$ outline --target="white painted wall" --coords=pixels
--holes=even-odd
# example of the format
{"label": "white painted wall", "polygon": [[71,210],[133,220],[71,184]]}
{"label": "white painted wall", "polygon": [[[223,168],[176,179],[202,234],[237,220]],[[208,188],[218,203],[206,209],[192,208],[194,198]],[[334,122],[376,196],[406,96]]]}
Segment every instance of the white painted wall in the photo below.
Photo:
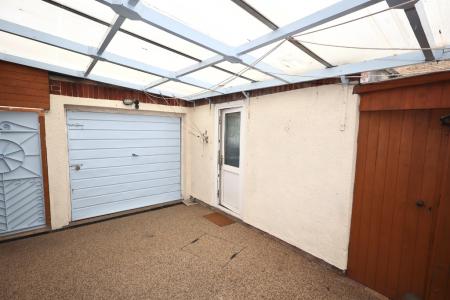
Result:
{"label": "white painted wall", "polygon": [[[240,216],[242,220],[320,258],[341,269],[346,269],[352,200],[358,116],[358,97],[351,94],[352,89],[337,85],[327,85],[256,97],[244,102],[246,119],[242,131],[245,137],[243,188],[243,208]],[[56,229],[68,225],[71,218],[69,173],[65,109],[69,107],[81,107],[85,110],[129,110],[129,113],[170,114],[182,115],[183,126],[182,159],[183,197],[193,196],[213,206],[217,206],[216,189],[216,106],[205,105],[192,108],[185,108],[141,103],[139,111],[123,105],[120,101],[90,99],[51,95],[51,109],[46,115],[46,127],[52,228]],[[210,142],[205,144],[197,136],[207,130]]]}
{"label": "white painted wall", "polygon": [[[244,164],[244,184],[242,220],[316,256],[341,269],[346,269],[352,202],[358,116],[358,97],[352,94],[352,89],[339,85],[327,85],[262,96],[245,101],[246,117],[246,127],[242,130],[246,140],[246,146],[243,154]],[[211,205],[217,206],[215,186],[216,150],[214,143],[217,139],[215,135],[215,107],[206,105],[194,108],[190,114],[193,122],[200,130],[210,132],[210,143],[205,145],[197,139],[192,139],[191,152],[191,192],[193,196]]]}
{"label": "white painted wall", "polygon": [[[140,108],[137,112],[132,106],[125,106],[121,101],[109,100],[102,100],[54,95],[50,95],[50,109],[46,114],[45,118],[46,126],[46,141],[48,161],[48,167],[50,198],[51,221],[53,229],[61,228],[69,224],[71,220],[71,202],[69,174],[66,117],[66,108],[75,108],[87,111],[108,111],[126,113],[151,114],[164,115],[177,115],[182,117],[182,123],[187,123],[189,120],[188,112],[189,108],[140,103]],[[189,172],[185,172],[187,166],[190,158],[187,154],[190,150],[190,139],[184,127],[182,129],[182,181],[183,197],[190,194]]]}

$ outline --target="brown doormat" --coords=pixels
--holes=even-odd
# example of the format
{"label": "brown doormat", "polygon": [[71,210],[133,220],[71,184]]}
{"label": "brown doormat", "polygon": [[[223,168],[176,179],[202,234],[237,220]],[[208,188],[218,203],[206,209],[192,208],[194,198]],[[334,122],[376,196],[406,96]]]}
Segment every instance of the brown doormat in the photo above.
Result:
{"label": "brown doormat", "polygon": [[213,223],[221,227],[235,223],[235,221],[222,214],[216,212],[203,216],[207,219]]}

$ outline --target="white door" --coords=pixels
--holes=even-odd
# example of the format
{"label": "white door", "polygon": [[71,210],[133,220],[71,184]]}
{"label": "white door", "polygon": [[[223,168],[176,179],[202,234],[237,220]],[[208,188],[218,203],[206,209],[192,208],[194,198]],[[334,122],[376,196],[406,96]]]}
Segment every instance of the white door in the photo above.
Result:
{"label": "white door", "polygon": [[241,206],[241,185],[240,187],[242,165],[241,154],[242,134],[241,136],[242,114],[242,107],[236,108],[224,109],[220,111],[220,118],[219,123],[221,136],[220,141],[219,173],[220,185],[219,198],[220,196],[220,205],[238,214],[239,214]]}
{"label": "white door", "polygon": [[67,118],[72,205],[72,220],[77,220],[133,209],[172,201],[181,199],[180,149],[181,145],[180,128],[180,117],[128,114],[93,112],[67,111]]}
{"label": "white door", "polygon": [[38,114],[33,112],[0,112],[0,234],[16,231],[28,229],[39,226],[45,225],[45,216],[43,186],[41,159],[41,152]]}

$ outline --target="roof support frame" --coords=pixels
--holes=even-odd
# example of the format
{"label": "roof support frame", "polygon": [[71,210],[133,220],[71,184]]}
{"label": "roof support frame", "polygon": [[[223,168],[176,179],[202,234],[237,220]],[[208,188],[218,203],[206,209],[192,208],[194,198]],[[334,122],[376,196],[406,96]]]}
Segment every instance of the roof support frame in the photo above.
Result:
{"label": "roof support frame", "polygon": [[[323,79],[336,77],[368,71],[378,70],[422,63],[426,62],[425,61],[422,51],[413,51],[413,52],[381,58],[366,61],[357,63],[342,65],[331,68],[314,71],[295,76],[293,76],[292,83],[297,83],[310,81],[319,79]],[[279,85],[279,83],[274,80],[268,80],[259,82],[251,84],[219,89],[217,90],[225,94],[271,87]],[[450,52],[446,52],[441,50],[434,50],[433,53],[434,57],[438,60],[450,60]],[[212,97],[214,96],[208,92],[201,94],[186,98],[184,99],[192,101]]]}
{"label": "roof support frame", "polygon": [[[280,26],[278,26],[257,10],[253,7],[243,0],[230,0],[244,10],[252,16],[268,27],[273,30],[278,30]],[[289,37],[288,40],[290,43],[312,58],[323,65],[328,68],[333,66],[332,64],[326,61],[315,53],[299,42],[299,41],[292,37]]]}
{"label": "roof support frame", "polygon": [[[49,45],[83,55],[89,56],[95,60],[106,61],[121,66],[140,71],[145,73],[162,77],[176,81],[204,89],[208,89],[210,85],[190,77],[185,77],[182,79],[175,78],[172,73],[154,66],[153,66],[124,57],[105,51],[99,55],[96,48],[84,45],[59,37],[43,32],[39,31],[17,24],[2,20],[0,20],[0,30],[12,34]],[[89,76],[89,72],[86,76],[84,73],[81,77]],[[217,96],[221,93],[217,92]]]}
{"label": "roof support frame", "polygon": [[[184,57],[201,63],[201,59],[180,51],[154,41],[139,35],[122,28],[118,31],[128,35],[166,50]],[[79,11],[55,1],[51,0],[40,0],[54,6],[90,20],[98,23],[105,26],[110,26],[111,24],[89,15]],[[211,66],[214,68],[232,75],[234,74],[233,72],[218,66]],[[239,77],[252,82],[256,82],[255,80],[242,75]]]}
{"label": "roof support frame", "polygon": [[[391,7],[396,6],[397,9],[403,9],[405,13],[413,31],[418,42],[421,48],[426,61],[432,61],[435,59],[432,51],[430,45],[429,39],[426,34],[420,17],[415,6],[419,0],[414,1],[410,2],[410,0],[386,0],[387,4]],[[406,3],[403,6],[402,3]]]}
{"label": "roof support frame", "polygon": [[[140,2],[133,6],[126,0],[95,0],[98,2],[108,6],[117,13],[134,20],[140,20],[144,22],[194,44],[202,47],[218,54],[218,59],[216,63],[227,61],[234,63],[241,63],[267,75],[271,77],[276,78],[284,82],[289,82],[281,76],[273,75],[273,73],[281,73],[282,71],[264,63],[259,63],[257,67],[252,65],[256,59],[249,55],[241,55],[239,56],[235,54],[235,49],[227,45],[187,26],[176,20],[166,16]],[[196,70],[201,70],[202,68]]]}
{"label": "roof support frame", "polygon": [[101,56],[121,26],[124,22],[125,21],[125,17],[118,15],[117,15],[113,23],[109,28],[101,44],[97,50],[96,56],[93,59],[91,63],[86,70],[84,75],[85,77],[90,74],[90,73],[95,66],[98,60],[98,57]]}
{"label": "roof support frame", "polygon": [[251,41],[239,47],[235,50],[237,55],[239,56],[281,40],[321,25],[330,21],[371,6],[385,0],[342,0],[334,4],[310,15],[293,22],[278,29]]}
{"label": "roof support frame", "polygon": [[[118,80],[93,75],[89,72],[82,72],[11,55],[0,53],[0,59],[6,60],[72,76],[83,77],[116,85],[120,85],[135,89],[143,89],[155,93],[161,93],[155,86],[171,80],[194,85],[185,75],[225,61],[238,62],[269,75],[275,79],[232,87],[214,89],[206,87],[212,92],[207,92],[190,97],[190,101],[219,95],[223,93],[231,93],[278,85],[282,82],[287,83],[295,83],[339,76],[365,71],[396,67],[424,62],[424,60],[436,60],[450,59],[450,54],[426,49],[405,54],[362,62],[338,66],[297,75],[275,75],[279,70],[263,63],[259,63],[255,66],[256,59],[246,54],[252,51],[277,42],[335,19],[383,1],[404,3],[408,0],[342,0],[328,7],[273,31],[238,47],[232,48],[194,30],[157,12],[156,19],[148,20],[149,16],[155,16],[147,13],[149,8],[137,0],[95,0],[99,2],[115,8],[119,15],[112,25],[107,36],[99,48],[91,47],[55,36],[18,25],[13,23],[11,31],[20,36],[85,55],[93,58],[92,66],[99,60],[103,60],[148,73],[165,77],[145,87]],[[157,27],[191,42],[195,39],[195,43],[205,48],[211,47],[219,54],[176,72],[170,72],[149,66],[125,57],[121,57],[105,51],[108,44],[123,22],[125,18],[138,19],[155,26],[154,22],[162,22]],[[428,40],[415,6],[403,8],[422,48],[430,48]],[[8,22],[0,20],[0,30],[7,32],[2,26]],[[156,70],[169,76],[151,73]],[[423,47],[421,43],[428,42],[428,47]],[[120,24],[116,24],[119,18],[123,18]],[[412,11],[410,20],[407,10]],[[187,36],[193,31],[194,35]]]}
{"label": "roof support frame", "polygon": [[[235,53],[234,55],[240,58],[245,58],[246,53],[253,51],[268,45],[313,28],[333,20],[383,1],[385,0],[342,0],[334,4],[310,15],[300,19],[249,42],[234,49]],[[207,67],[224,61],[226,59],[222,56],[218,55],[186,68],[176,73],[176,76],[179,77],[202,69]],[[275,75],[272,73],[280,73],[278,72],[271,71],[267,73],[277,79],[288,83],[293,82],[289,75]],[[255,66],[254,68],[261,72],[261,69]],[[103,3],[107,0],[96,0]],[[248,66],[252,65],[250,62]],[[156,86],[151,84],[150,84],[150,86]]]}
{"label": "roof support frame", "polygon": [[[42,69],[57,73],[75,77],[83,78],[84,72],[76,70],[42,62],[13,55],[8,54],[0,53],[0,60],[8,61],[14,63],[29,66],[35,68]],[[136,90],[140,90],[142,91],[144,87],[139,85],[110,78],[96,75],[89,74],[86,78],[87,79],[113,85],[120,86]],[[161,95],[163,92],[157,89],[153,89],[148,91],[148,92]],[[182,99],[181,95],[172,95],[175,97]]]}

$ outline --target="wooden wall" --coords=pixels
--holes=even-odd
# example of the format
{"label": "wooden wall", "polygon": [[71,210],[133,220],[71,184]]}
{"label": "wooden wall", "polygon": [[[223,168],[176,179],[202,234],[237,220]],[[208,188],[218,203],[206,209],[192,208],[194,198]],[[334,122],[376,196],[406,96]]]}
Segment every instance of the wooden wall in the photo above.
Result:
{"label": "wooden wall", "polygon": [[450,108],[450,72],[441,72],[437,73],[400,79],[356,86],[353,92],[361,95],[360,111],[375,111],[398,110],[421,109],[427,109]]}
{"label": "wooden wall", "polygon": [[348,265],[348,276],[393,299],[400,299],[406,293],[414,293],[424,299],[450,299],[450,128],[441,124],[440,117],[450,114],[450,72],[434,74],[359,86],[353,91],[361,95],[359,134]]}
{"label": "wooden wall", "polygon": [[48,110],[50,107],[48,72],[43,70],[36,69],[24,66],[3,61],[0,61],[0,106],[20,107],[33,108],[38,108]]}

